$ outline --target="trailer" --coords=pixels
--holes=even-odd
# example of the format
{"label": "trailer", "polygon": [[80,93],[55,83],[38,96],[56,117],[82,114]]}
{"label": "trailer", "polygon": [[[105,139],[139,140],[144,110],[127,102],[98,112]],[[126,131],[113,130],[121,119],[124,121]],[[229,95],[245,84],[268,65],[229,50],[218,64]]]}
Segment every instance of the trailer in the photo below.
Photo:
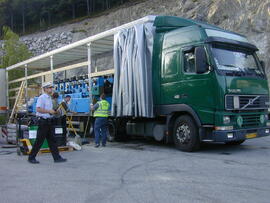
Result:
{"label": "trailer", "polygon": [[[152,137],[159,141],[174,142],[177,149],[184,151],[194,151],[199,149],[202,142],[221,142],[229,144],[241,144],[247,139],[269,135],[270,125],[268,121],[269,93],[268,85],[263,62],[259,61],[255,51],[259,51],[256,46],[249,43],[246,37],[211,25],[193,20],[170,16],[148,16],[123,25],[30,59],[6,68],[7,88],[7,105],[10,110],[13,98],[8,95],[19,88],[9,88],[15,84],[25,83],[25,93],[26,109],[30,116],[35,113],[35,104],[36,98],[29,98],[28,94],[30,83],[54,82],[56,92],[60,94],[59,100],[69,94],[72,98],[70,108],[79,113],[73,116],[73,123],[77,125],[76,130],[84,135],[90,134],[93,119],[90,109],[90,104],[95,102],[101,93],[105,92],[111,105],[111,112],[109,125],[110,133],[109,139],[122,139],[130,135]],[[10,71],[22,68],[25,72],[25,77],[12,80],[8,80]],[[105,67],[98,66],[97,60],[111,57],[111,62],[107,63]],[[80,69],[79,75],[72,74],[73,69]],[[64,72],[64,76],[60,79],[56,77],[60,72]]]}

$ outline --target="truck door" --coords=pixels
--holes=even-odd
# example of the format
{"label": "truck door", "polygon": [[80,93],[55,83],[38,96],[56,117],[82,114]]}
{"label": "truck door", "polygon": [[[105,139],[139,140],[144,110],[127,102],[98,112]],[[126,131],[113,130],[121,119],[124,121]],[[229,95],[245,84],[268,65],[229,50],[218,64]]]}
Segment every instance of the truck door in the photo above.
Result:
{"label": "truck door", "polygon": [[201,74],[196,74],[195,59],[195,47],[190,48],[182,49],[181,50],[180,58],[181,62],[181,74],[180,78],[181,82],[181,91],[179,91],[179,94],[182,95],[181,102],[185,103],[192,107],[195,111],[200,112],[200,115],[204,115],[206,117],[202,120],[208,120],[210,123],[213,118],[213,114],[215,107],[215,103],[216,96],[214,78],[214,72],[209,71],[205,73]]}
{"label": "truck door", "polygon": [[161,94],[160,96],[161,104],[175,104],[179,102],[179,98],[175,98],[175,95],[179,88],[181,84],[180,79],[180,75],[179,54],[179,50],[174,50],[176,51],[168,51],[164,52],[162,58],[161,79]]}

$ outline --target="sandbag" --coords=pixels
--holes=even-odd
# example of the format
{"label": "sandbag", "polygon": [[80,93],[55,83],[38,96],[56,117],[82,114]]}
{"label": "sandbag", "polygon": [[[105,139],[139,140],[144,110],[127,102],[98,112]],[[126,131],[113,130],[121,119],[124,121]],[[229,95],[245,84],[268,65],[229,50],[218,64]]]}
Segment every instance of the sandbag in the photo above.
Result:
{"label": "sandbag", "polygon": [[17,129],[9,128],[7,130],[8,133],[16,133],[17,131]]}

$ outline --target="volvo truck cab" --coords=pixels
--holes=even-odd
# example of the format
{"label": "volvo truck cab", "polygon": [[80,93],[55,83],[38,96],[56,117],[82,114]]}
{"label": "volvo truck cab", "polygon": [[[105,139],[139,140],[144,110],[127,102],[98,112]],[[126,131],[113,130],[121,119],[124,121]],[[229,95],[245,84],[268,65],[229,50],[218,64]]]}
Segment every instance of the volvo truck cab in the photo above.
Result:
{"label": "volvo truck cab", "polygon": [[232,32],[226,31],[214,26],[180,18],[170,17],[157,17],[155,22],[156,30],[153,59],[153,80],[155,109],[156,115],[167,115],[167,129],[166,134],[172,137],[177,148],[186,151],[193,151],[199,148],[201,142],[221,142],[231,144],[240,144],[247,139],[269,135],[270,123],[268,122],[269,92],[267,79],[263,64],[259,59],[256,53],[257,47],[249,43],[246,37]]}

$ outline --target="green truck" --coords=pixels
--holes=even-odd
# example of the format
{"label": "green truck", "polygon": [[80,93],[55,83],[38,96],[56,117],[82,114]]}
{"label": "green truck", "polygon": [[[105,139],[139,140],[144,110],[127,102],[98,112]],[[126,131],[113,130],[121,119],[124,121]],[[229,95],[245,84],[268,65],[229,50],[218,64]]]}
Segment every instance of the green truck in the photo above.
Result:
{"label": "green truck", "polygon": [[[42,77],[44,82],[46,74],[52,76],[53,80],[56,73],[64,71],[68,74],[71,69],[84,66],[88,67],[89,89],[89,98],[72,98],[79,106],[88,105],[88,110],[96,93],[95,90],[103,91],[103,76],[113,77],[112,106],[109,129],[110,133],[109,139],[118,139],[131,135],[153,137],[159,141],[174,142],[177,149],[184,151],[195,151],[199,149],[202,142],[218,142],[236,145],[241,144],[247,139],[265,136],[269,136],[270,124],[268,120],[269,94],[268,84],[264,64],[257,56],[258,47],[248,42],[245,36],[225,30],[215,26],[193,20],[169,16],[149,16],[98,34],[25,61],[7,68],[7,72],[16,68],[25,68],[25,78],[9,81],[8,85],[22,81]],[[93,56],[102,57],[104,53],[113,54],[113,69],[100,71],[94,64]],[[80,121],[84,118],[88,119],[88,114],[79,113],[72,117]],[[30,68],[40,72],[32,76],[27,74]]]}
{"label": "green truck", "polygon": [[155,31],[153,44],[152,67],[152,79],[154,118],[142,120],[138,119],[129,120],[126,124],[127,134],[153,136],[158,140],[174,141],[176,148],[185,151],[194,151],[199,149],[202,142],[220,142],[235,145],[241,144],[247,139],[269,135],[270,121],[268,121],[269,93],[267,78],[265,71],[264,63],[260,61],[256,53],[258,47],[249,43],[246,37],[211,25],[191,20],[176,17],[164,16],[157,16],[154,22]]}

